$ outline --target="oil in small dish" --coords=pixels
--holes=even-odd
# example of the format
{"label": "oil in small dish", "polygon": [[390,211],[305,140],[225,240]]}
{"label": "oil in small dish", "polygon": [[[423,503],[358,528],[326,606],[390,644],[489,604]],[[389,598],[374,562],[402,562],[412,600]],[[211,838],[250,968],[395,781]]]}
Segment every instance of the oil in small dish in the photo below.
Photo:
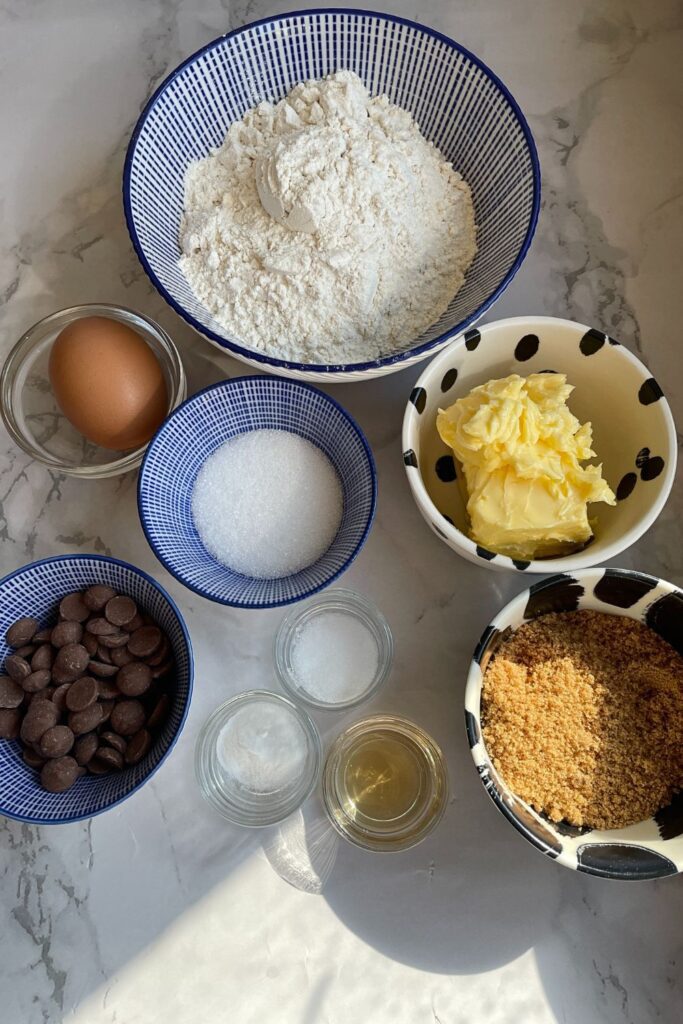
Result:
{"label": "oil in small dish", "polygon": [[336,830],[355,844],[371,850],[397,850],[416,845],[437,825],[445,808],[448,785],[443,757],[436,743],[414,723],[395,716],[377,715],[353,725],[337,739],[328,757],[323,776],[323,795],[327,812]]}

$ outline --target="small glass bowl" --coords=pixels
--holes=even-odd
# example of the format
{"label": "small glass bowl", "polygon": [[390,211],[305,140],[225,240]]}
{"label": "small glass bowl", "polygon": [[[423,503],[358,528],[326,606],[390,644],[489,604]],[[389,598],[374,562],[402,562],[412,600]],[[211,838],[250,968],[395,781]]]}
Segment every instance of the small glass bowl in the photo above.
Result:
{"label": "small glass bowl", "polygon": [[22,336],[8,356],[0,377],[0,409],[5,426],[14,441],[34,459],[59,472],[77,477],[95,479],[116,476],[136,468],[141,462],[146,446],[126,452],[112,452],[88,441],[69,422],[58,407],[50,385],[48,367],[50,350],[58,334],[68,325],[84,317],[101,316],[116,320],[130,327],[143,338],[158,358],[166,382],[169,399],[168,414],[186,398],[186,381],[184,369],[177,348],[166,332],[152,320],[127,308],[109,304],[85,304],[55,312],[37,323]]}
{"label": "small glass bowl", "polygon": [[[337,737],[330,751],[323,772],[322,792],[325,808],[332,825],[343,838],[364,849],[383,852],[405,850],[420,843],[440,822],[446,807],[448,792],[448,778],[442,752],[433,739],[412,721],[383,713],[355,723]],[[404,770],[402,779],[400,761]]]}
{"label": "small glass bowl", "polygon": [[[286,698],[269,691],[255,690],[241,693],[218,707],[207,720],[198,737],[195,752],[195,773],[202,794],[209,804],[232,823],[249,827],[259,827],[276,824],[295,812],[312,792],[319,778],[322,753],[319,733],[308,715]],[[220,739],[227,725],[236,713],[249,706],[265,708],[269,705],[284,709],[291,715],[291,720],[301,728],[306,750],[304,763],[295,783],[290,786],[276,786],[266,791],[257,791],[243,787],[230,777],[222,762],[219,746]]]}
{"label": "small glass bowl", "polygon": [[[342,588],[335,588],[301,608],[297,608],[284,618],[280,625],[275,640],[274,657],[276,670],[282,686],[292,699],[318,710],[348,710],[356,707],[377,693],[388,677],[393,659],[393,638],[389,625],[377,607],[355,592]],[[331,612],[347,613],[363,623],[376,641],[378,654],[378,664],[374,678],[362,692],[345,701],[325,702],[307,692],[300,683],[294,671],[292,653],[301,631],[314,617]]]}

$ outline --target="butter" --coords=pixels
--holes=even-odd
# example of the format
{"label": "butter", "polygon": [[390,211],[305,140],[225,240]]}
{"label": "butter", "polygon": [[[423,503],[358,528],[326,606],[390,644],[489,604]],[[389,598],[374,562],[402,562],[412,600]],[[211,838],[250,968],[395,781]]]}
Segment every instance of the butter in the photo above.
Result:
{"label": "butter", "polygon": [[453,450],[466,485],[466,500],[472,539],[486,549],[523,560],[564,554],[584,545],[592,536],[587,505],[599,501],[614,505],[617,499],[602,476],[602,466],[580,464],[593,457],[591,423],[581,424],[565,404],[573,389],[563,374],[537,373],[524,378],[516,374],[481,385],[437,415],[437,429],[443,441]]}

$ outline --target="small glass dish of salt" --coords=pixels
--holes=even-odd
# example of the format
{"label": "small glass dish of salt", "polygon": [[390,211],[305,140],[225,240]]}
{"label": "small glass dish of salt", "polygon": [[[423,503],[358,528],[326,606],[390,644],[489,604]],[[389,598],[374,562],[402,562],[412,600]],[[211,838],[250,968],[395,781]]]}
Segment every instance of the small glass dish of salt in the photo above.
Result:
{"label": "small glass dish of salt", "polygon": [[207,802],[234,824],[255,827],[272,825],[283,820],[296,811],[311,793],[319,778],[321,762],[321,743],[318,731],[308,715],[286,698],[272,692],[255,690],[242,693],[219,706],[208,719],[200,733],[195,750],[195,772],[200,789]]}
{"label": "small glass dish of salt", "polygon": [[384,617],[373,604],[355,592],[342,588],[336,588],[284,617],[276,636],[274,653],[276,669],[282,686],[293,700],[320,710],[347,710],[361,704],[376,693],[389,675],[393,657],[393,640],[390,628]]}

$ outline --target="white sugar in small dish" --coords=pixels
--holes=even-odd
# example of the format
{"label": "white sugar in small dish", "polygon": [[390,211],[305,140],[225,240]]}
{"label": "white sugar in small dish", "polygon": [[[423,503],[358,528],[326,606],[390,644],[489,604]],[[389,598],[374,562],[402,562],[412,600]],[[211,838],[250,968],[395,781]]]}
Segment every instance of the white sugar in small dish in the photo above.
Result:
{"label": "white sugar in small dish", "polygon": [[231,438],[209,456],[198,473],[192,496],[192,514],[201,541],[212,556],[235,572],[257,579],[276,579],[291,575],[315,563],[332,544],[341,523],[343,504],[341,480],[329,459],[316,445],[298,435],[284,430],[258,429]]}
{"label": "white sugar in small dish", "polygon": [[282,685],[292,699],[320,710],[353,708],[373,696],[384,683],[389,673],[393,657],[393,638],[388,624],[377,608],[364,598],[349,590],[337,588],[292,613],[282,621],[275,640],[275,665]]}

